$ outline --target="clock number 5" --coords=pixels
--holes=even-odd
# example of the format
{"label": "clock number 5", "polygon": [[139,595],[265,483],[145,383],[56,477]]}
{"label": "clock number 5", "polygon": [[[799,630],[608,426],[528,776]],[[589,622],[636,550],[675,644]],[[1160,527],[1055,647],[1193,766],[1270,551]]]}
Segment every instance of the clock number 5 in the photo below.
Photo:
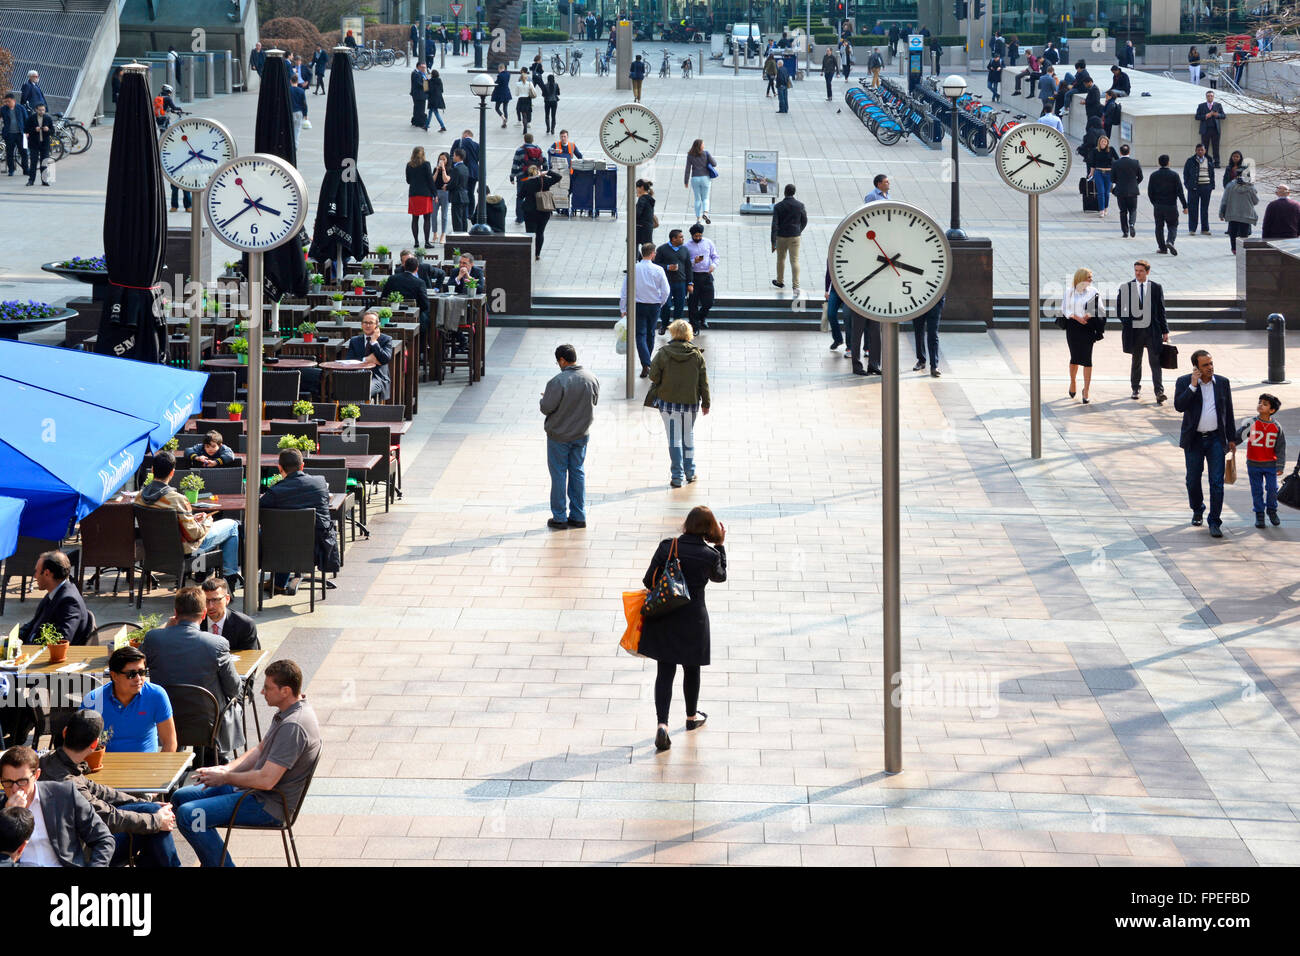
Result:
{"label": "clock number 5", "polygon": [[903,280],[901,283],[903,294],[908,295],[912,295],[912,280]]}

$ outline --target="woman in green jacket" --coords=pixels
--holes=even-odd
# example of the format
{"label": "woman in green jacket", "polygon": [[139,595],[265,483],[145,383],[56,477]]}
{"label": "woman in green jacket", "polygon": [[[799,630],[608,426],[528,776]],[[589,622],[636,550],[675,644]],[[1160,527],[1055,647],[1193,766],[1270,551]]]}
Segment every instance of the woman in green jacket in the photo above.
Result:
{"label": "woman in green jacket", "polygon": [[651,386],[645,404],[659,409],[667,432],[671,465],[671,487],[678,488],[696,480],[693,430],[697,413],[708,415],[710,408],[710,396],[705,359],[701,350],[692,344],[693,334],[689,321],[678,319],[667,327],[672,340],[656,352],[651,362],[649,376]]}

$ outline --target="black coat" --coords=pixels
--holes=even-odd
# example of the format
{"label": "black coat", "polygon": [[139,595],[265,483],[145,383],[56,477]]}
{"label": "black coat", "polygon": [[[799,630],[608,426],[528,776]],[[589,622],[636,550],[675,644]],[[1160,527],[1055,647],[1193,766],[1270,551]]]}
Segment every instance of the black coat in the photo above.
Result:
{"label": "black coat", "polygon": [[1135,197],[1140,195],[1139,185],[1143,179],[1143,173],[1139,161],[1131,156],[1123,156],[1113,163],[1112,172],[1113,192],[1116,196]]}
{"label": "black coat", "polygon": [[425,85],[428,79],[427,74],[422,73],[418,70],[414,70],[410,75],[410,91],[409,95],[415,100],[422,102],[426,96],[426,92]]}
{"label": "black coat", "polygon": [[559,182],[562,177],[558,174],[548,171],[543,171],[539,176],[527,178],[520,181],[520,193],[522,201],[522,209],[525,214],[541,215],[549,219],[550,212],[536,209],[536,196],[543,189],[547,189]]}
{"label": "black coat", "polygon": [[1149,326],[1134,328],[1134,320],[1143,318],[1143,310],[1139,305],[1138,283],[1133,279],[1119,287],[1116,299],[1116,314],[1121,324],[1121,338],[1122,352],[1131,355],[1135,348],[1147,347],[1158,350],[1169,331],[1162,285],[1148,279],[1145,299],[1141,301],[1145,308],[1145,316],[1151,320]]}
{"label": "black coat", "polygon": [[638,246],[643,243],[652,241],[655,201],[653,197],[648,194],[637,198],[635,212],[635,221],[636,241]]}
{"label": "black coat", "polygon": [[1117,98],[1109,101],[1103,108],[1103,126],[1109,130],[1121,125],[1122,109],[1119,99]]}
{"label": "black coat", "polygon": [[1092,86],[1088,87],[1085,93],[1085,112],[1088,117],[1096,116],[1100,117],[1103,113],[1103,109],[1101,101],[1101,92],[1094,82]]}
{"label": "black coat", "polygon": [[428,79],[427,102],[427,107],[432,110],[435,109],[441,111],[446,109],[443,84],[441,77],[431,77]]}
{"label": "black coat", "polygon": [[458,163],[451,168],[451,180],[449,188],[449,198],[452,203],[461,204],[467,204],[471,202],[469,191],[470,185],[470,176],[468,167],[463,163]]}
{"label": "black coat", "polygon": [[[1176,381],[1174,402],[1175,410],[1183,413],[1180,437],[1180,447],[1185,449],[1192,443],[1197,432],[1202,408],[1202,385],[1195,390],[1191,388],[1192,374],[1181,375]],[[1230,381],[1215,373],[1213,380],[1215,407],[1219,436],[1225,445],[1236,442],[1236,427]]]}
{"label": "black coat", "polygon": [[710,665],[710,624],[705,599],[705,588],[708,581],[722,582],[726,580],[726,557],[724,546],[711,547],[698,535],[685,534],[676,539],[669,538],[661,541],[643,580],[644,586],[650,588],[657,572],[662,573],[673,541],[678,540],[677,553],[691,598],[690,603],[661,617],[644,620],[639,649],[641,654],[661,662],[695,666]]}
{"label": "black coat", "polygon": [[431,164],[426,161],[417,167],[413,167],[408,163],[405,168],[405,175],[408,186],[408,197],[432,197],[436,191]]}

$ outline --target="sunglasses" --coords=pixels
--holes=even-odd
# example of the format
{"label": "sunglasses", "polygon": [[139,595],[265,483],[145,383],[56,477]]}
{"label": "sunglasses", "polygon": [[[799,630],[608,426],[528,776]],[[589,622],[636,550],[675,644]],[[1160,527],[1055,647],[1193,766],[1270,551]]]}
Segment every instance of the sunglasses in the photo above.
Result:
{"label": "sunglasses", "polygon": [[150,671],[146,668],[118,671],[117,673],[129,680],[139,678],[143,679],[148,677]]}

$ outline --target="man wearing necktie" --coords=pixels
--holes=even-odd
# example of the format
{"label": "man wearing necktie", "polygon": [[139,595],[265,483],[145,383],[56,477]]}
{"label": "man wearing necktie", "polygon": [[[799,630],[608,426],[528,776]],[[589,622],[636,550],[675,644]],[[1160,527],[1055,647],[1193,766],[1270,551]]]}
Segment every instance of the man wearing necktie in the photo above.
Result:
{"label": "man wearing necktie", "polygon": [[1138,400],[1141,386],[1143,357],[1147,358],[1158,405],[1167,401],[1162,382],[1161,354],[1163,344],[1168,342],[1168,327],[1162,286],[1149,279],[1150,265],[1145,259],[1134,262],[1134,279],[1120,287],[1118,294],[1119,316],[1121,321],[1123,350],[1131,355],[1131,376],[1132,398]]}

